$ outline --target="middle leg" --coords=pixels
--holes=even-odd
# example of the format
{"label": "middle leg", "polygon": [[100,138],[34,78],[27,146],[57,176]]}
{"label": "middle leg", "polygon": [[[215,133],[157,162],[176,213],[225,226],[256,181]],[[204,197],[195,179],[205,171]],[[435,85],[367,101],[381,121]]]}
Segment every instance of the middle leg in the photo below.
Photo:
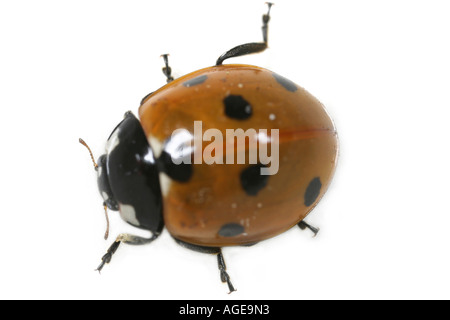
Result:
{"label": "middle leg", "polygon": [[218,247],[209,247],[196,245],[185,242],[174,238],[175,241],[180,245],[188,249],[198,252],[212,254],[217,254],[218,268],[220,272],[220,278],[223,283],[226,282],[230,291],[229,294],[236,291],[231,281],[230,277],[226,271],[226,266],[224,258],[222,253],[222,249]]}

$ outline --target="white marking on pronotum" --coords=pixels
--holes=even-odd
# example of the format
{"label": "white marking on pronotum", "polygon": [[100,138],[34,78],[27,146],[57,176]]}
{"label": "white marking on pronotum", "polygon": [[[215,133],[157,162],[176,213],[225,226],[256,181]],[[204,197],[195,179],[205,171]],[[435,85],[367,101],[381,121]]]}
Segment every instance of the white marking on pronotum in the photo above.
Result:
{"label": "white marking on pronotum", "polygon": [[172,181],[165,173],[161,172],[159,175],[160,184],[161,188],[162,195],[165,197],[169,194],[170,188]]}
{"label": "white marking on pronotum", "polygon": [[139,226],[140,224],[138,220],[137,219],[135,210],[133,206],[131,205],[119,203],[119,209],[122,219],[132,224],[132,225]]}
{"label": "white marking on pronotum", "polygon": [[274,114],[270,114],[269,117],[270,120],[272,121],[276,119],[276,115]]}
{"label": "white marking on pronotum", "polygon": [[163,149],[163,145],[162,144],[157,138],[150,135],[149,134],[148,139],[149,143],[153,151],[154,156],[155,158],[159,158],[161,154]]}
{"label": "white marking on pronotum", "polygon": [[110,138],[108,140],[106,144],[106,151],[108,154],[110,153],[119,145],[120,141],[118,137],[120,130],[118,127],[112,134]]}
{"label": "white marking on pronotum", "polygon": [[107,201],[109,198],[106,192],[102,191],[104,192],[101,193],[104,200]]}

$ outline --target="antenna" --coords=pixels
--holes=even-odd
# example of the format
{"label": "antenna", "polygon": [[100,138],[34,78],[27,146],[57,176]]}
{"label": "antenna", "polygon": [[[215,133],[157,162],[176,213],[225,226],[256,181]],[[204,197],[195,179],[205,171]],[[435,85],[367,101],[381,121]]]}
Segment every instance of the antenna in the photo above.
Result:
{"label": "antenna", "polygon": [[90,154],[95,170],[99,169],[98,168],[98,166],[96,162],[95,161],[93,154],[91,150],[84,140],[80,138],[79,137],[79,142],[87,148]]}
{"label": "antenna", "polygon": [[[95,170],[98,170],[98,165],[95,161],[93,154],[90,148],[87,144],[83,139],[79,138],[79,142],[87,148],[90,154]],[[109,236],[109,234],[110,224],[107,210],[107,206],[108,205],[104,204],[104,209],[107,225],[106,231],[104,237],[105,240],[107,240]]]}

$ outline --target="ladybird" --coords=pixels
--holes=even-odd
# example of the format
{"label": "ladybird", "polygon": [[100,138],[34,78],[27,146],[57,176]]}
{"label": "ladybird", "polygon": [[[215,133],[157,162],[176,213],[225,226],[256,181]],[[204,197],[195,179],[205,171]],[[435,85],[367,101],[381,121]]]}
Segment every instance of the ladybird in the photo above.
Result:
{"label": "ladybird", "polygon": [[267,33],[272,3],[268,3],[268,13],[263,15],[263,42],[248,43],[236,47],[221,55],[215,65],[191,73],[174,80],[167,55],[163,55],[165,64],[163,71],[168,84],[142,98],[139,109],[139,119],[128,111],[109,137],[106,144],[106,152],[96,163],[87,144],[79,139],[89,150],[97,173],[99,189],[105,210],[119,211],[122,219],[135,227],[151,231],[152,236],[148,238],[127,234],[119,235],[103,257],[98,271],[108,264],[121,243],[140,245],[151,243],[159,236],[165,227],[177,243],[189,249],[217,255],[221,282],[227,282],[230,292],[236,291],[226,270],[222,248],[229,246],[249,246],[278,235],[295,226],[316,232],[320,230],[303,221],[325,193],[335,171],[338,146],[337,134],[334,124],[321,103],[304,89],[281,75],[257,66],[237,64],[222,64],[226,59],[263,51],[267,48]]}

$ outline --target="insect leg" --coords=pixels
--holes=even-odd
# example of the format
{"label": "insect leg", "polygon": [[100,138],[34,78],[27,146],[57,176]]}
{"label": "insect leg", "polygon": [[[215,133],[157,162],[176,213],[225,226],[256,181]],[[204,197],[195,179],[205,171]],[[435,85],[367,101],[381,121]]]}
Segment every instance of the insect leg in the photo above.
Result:
{"label": "insect leg", "polygon": [[150,243],[156,239],[160,234],[154,234],[149,238],[145,238],[129,234],[121,234],[116,238],[115,242],[111,245],[106,254],[102,257],[102,261],[96,270],[100,272],[106,264],[110,264],[112,257],[119,247],[121,243],[133,245],[144,245]]}
{"label": "insect leg", "polygon": [[180,245],[186,248],[197,252],[211,254],[217,254],[218,266],[220,273],[220,277],[222,282],[227,283],[230,293],[236,290],[232,284],[230,277],[226,271],[226,267],[221,248],[219,247],[209,247],[196,245],[185,242],[175,238],[173,239]]}
{"label": "insect leg", "polygon": [[171,74],[172,70],[170,66],[169,67],[168,58],[169,54],[164,54],[160,56],[163,57],[165,65],[166,66],[162,68],[162,70],[164,74],[167,78],[167,83],[169,83],[174,80],[174,79]]}
{"label": "insect leg", "polygon": [[241,45],[235,47],[226,52],[219,57],[215,65],[222,65],[223,61],[229,58],[231,58],[264,51],[268,46],[268,24],[270,20],[270,10],[274,3],[266,2],[268,6],[268,10],[267,14],[264,14],[262,19],[263,21],[262,31],[263,35],[263,42],[248,43]]}
{"label": "insect leg", "polygon": [[[169,54],[164,54],[160,56],[164,59],[165,66],[162,69],[163,73],[166,77],[167,79],[167,83],[169,83],[174,80],[174,79],[171,73],[172,73],[172,70],[170,66],[169,67],[168,58]],[[153,94],[153,92],[151,92],[145,96],[141,99],[140,105],[142,105],[149,96]]]}
{"label": "insect leg", "polygon": [[224,284],[226,282],[230,291],[229,294],[235,291],[237,291],[236,290],[232,284],[230,278],[230,277],[226,271],[226,267],[223,255],[222,256],[222,251],[221,249],[217,256],[218,262],[218,267],[220,271],[220,274],[221,280]]}
{"label": "insect leg", "polygon": [[320,228],[316,228],[316,227],[310,225],[304,221],[302,221],[298,223],[298,227],[299,226],[301,230],[309,229],[310,230],[314,233],[314,236],[315,238],[320,230]]}

